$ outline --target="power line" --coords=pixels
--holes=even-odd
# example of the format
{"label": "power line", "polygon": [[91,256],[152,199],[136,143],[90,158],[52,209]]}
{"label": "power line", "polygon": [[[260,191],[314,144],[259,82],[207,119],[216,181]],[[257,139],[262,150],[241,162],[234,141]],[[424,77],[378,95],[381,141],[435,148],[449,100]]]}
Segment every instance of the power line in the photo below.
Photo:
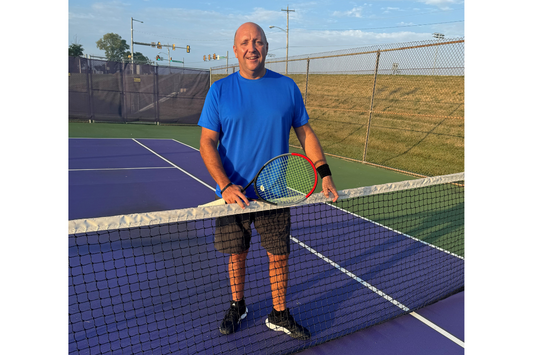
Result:
{"label": "power line", "polygon": [[379,27],[370,28],[352,29],[323,29],[325,28],[319,29],[304,29],[306,30],[327,31],[339,31],[360,30],[365,30],[384,29],[397,28],[414,27],[425,26],[443,24],[456,23],[460,22],[464,22],[464,20],[458,20],[456,21],[441,22],[435,23],[420,24],[404,25],[399,26]]}
{"label": "power line", "polygon": [[[233,35],[229,35],[225,38],[227,39],[204,39],[206,40],[200,39],[182,38],[170,36],[167,36],[159,34],[156,35],[148,32],[140,31],[136,30],[136,33],[141,33],[145,35],[152,36],[156,36],[160,38],[170,39],[174,40],[202,42],[227,42],[228,40],[233,38]],[[219,37],[224,37],[223,35],[219,35]]]}

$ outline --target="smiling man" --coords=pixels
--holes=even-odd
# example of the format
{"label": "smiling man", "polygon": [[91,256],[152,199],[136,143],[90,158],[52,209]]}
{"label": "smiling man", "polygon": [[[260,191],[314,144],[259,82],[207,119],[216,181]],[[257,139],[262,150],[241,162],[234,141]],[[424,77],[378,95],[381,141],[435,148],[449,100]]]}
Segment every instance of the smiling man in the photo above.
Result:
{"label": "smiling man", "polygon": [[265,75],[266,69],[264,65],[266,56],[268,51],[268,44],[266,40],[266,37],[262,29],[254,23],[245,23],[235,32],[234,44],[233,48],[235,55],[239,62],[240,75],[245,78],[254,80],[260,78]]}
{"label": "smiling man", "polygon": [[[253,23],[245,23],[236,30],[233,49],[239,63],[239,71],[213,83],[207,95],[199,122],[202,129],[200,141],[200,151],[206,167],[217,184],[216,195],[228,204],[235,203],[245,209],[251,199],[257,198],[251,185],[246,191],[242,190],[265,163],[272,158],[289,151],[288,142],[291,128],[293,128],[306,154],[315,165],[322,178],[322,191],[327,197],[331,193],[335,202],[338,195],[319,141],[311,128],[300,90],[292,79],[266,69],[265,60],[268,50],[268,43],[262,28]],[[289,274],[288,260],[290,251],[290,209],[276,210],[216,218],[215,247],[218,251],[229,255],[228,268],[232,298],[230,307],[226,313],[220,326],[220,333],[230,334],[236,331],[248,312],[244,299],[245,273],[246,259],[252,236],[251,227],[252,223],[260,236],[262,247],[266,249],[269,260],[269,270],[273,307],[265,322],[268,328],[277,331],[282,331],[294,338],[305,340],[311,335],[307,329],[296,322],[286,306],[286,296]]]}

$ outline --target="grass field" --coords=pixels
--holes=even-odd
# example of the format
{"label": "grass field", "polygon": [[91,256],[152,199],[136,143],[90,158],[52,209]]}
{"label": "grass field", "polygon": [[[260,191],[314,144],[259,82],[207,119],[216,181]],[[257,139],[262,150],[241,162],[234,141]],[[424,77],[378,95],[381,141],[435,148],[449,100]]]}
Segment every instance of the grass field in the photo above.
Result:
{"label": "grass field", "polygon": [[[377,75],[366,157],[365,161],[423,175],[434,176],[464,171],[464,76],[381,75]],[[327,153],[363,161],[367,130],[369,119],[374,79],[374,75],[331,75],[309,74],[307,97],[305,99],[306,76],[302,75],[289,75],[298,85],[304,97],[313,128],[320,139],[324,149]],[[295,146],[300,145],[293,133],[290,143]],[[226,75],[213,75],[212,80],[216,81]]]}

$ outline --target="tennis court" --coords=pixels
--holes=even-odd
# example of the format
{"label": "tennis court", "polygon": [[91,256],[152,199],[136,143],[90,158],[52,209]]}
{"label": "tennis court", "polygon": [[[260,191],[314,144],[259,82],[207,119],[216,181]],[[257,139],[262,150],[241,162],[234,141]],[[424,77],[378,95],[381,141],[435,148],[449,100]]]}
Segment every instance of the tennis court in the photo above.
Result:
{"label": "tennis court", "polygon": [[[304,354],[348,353],[375,354],[462,354],[464,337],[463,314],[464,254],[461,228],[446,222],[452,216],[462,216],[462,198],[446,205],[441,201],[434,202],[439,184],[427,186],[428,180],[408,182],[409,189],[424,191],[425,198],[418,201],[398,185],[377,187],[376,193],[360,188],[345,193],[364,194],[362,204],[328,204],[321,201],[291,208],[292,225],[291,236],[290,277],[287,302],[292,314],[312,332],[311,339],[303,342],[266,329],[264,321],[271,308],[267,254],[254,239],[248,256],[246,297],[249,313],[237,333],[227,336],[220,334],[218,326],[228,304],[230,288],[227,278],[227,259],[213,248],[214,216],[220,206],[199,211],[196,206],[213,200],[215,184],[205,167],[196,148],[172,139],[116,139],[70,138],[69,143],[69,249],[70,271],[69,316],[70,320],[69,349],[71,354],[155,354],[234,353],[238,349],[247,354],[279,354],[300,352]],[[387,206],[381,196],[412,207],[408,213],[422,222],[410,224],[403,213]],[[455,194],[461,185],[444,180],[445,193]],[[371,213],[367,206],[375,204],[378,208]],[[427,204],[435,205],[434,211],[428,212]]]}

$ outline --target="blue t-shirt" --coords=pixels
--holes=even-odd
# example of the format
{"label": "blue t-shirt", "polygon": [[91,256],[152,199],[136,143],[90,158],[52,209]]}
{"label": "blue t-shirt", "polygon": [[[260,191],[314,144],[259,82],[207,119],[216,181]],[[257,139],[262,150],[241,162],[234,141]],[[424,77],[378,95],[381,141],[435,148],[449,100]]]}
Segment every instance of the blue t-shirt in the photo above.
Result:
{"label": "blue t-shirt", "polygon": [[[262,78],[254,80],[245,79],[237,72],[213,83],[207,95],[198,125],[219,133],[219,144],[218,149],[225,172],[232,183],[237,185],[246,186],[255,176],[261,167],[270,159],[281,154],[288,153],[289,149],[288,143],[291,127],[300,127],[307,123],[309,118],[303,102],[300,90],[292,79],[268,70]],[[250,198],[257,198],[252,186],[246,190],[246,196]],[[217,185],[216,194],[221,197],[220,186]]]}

